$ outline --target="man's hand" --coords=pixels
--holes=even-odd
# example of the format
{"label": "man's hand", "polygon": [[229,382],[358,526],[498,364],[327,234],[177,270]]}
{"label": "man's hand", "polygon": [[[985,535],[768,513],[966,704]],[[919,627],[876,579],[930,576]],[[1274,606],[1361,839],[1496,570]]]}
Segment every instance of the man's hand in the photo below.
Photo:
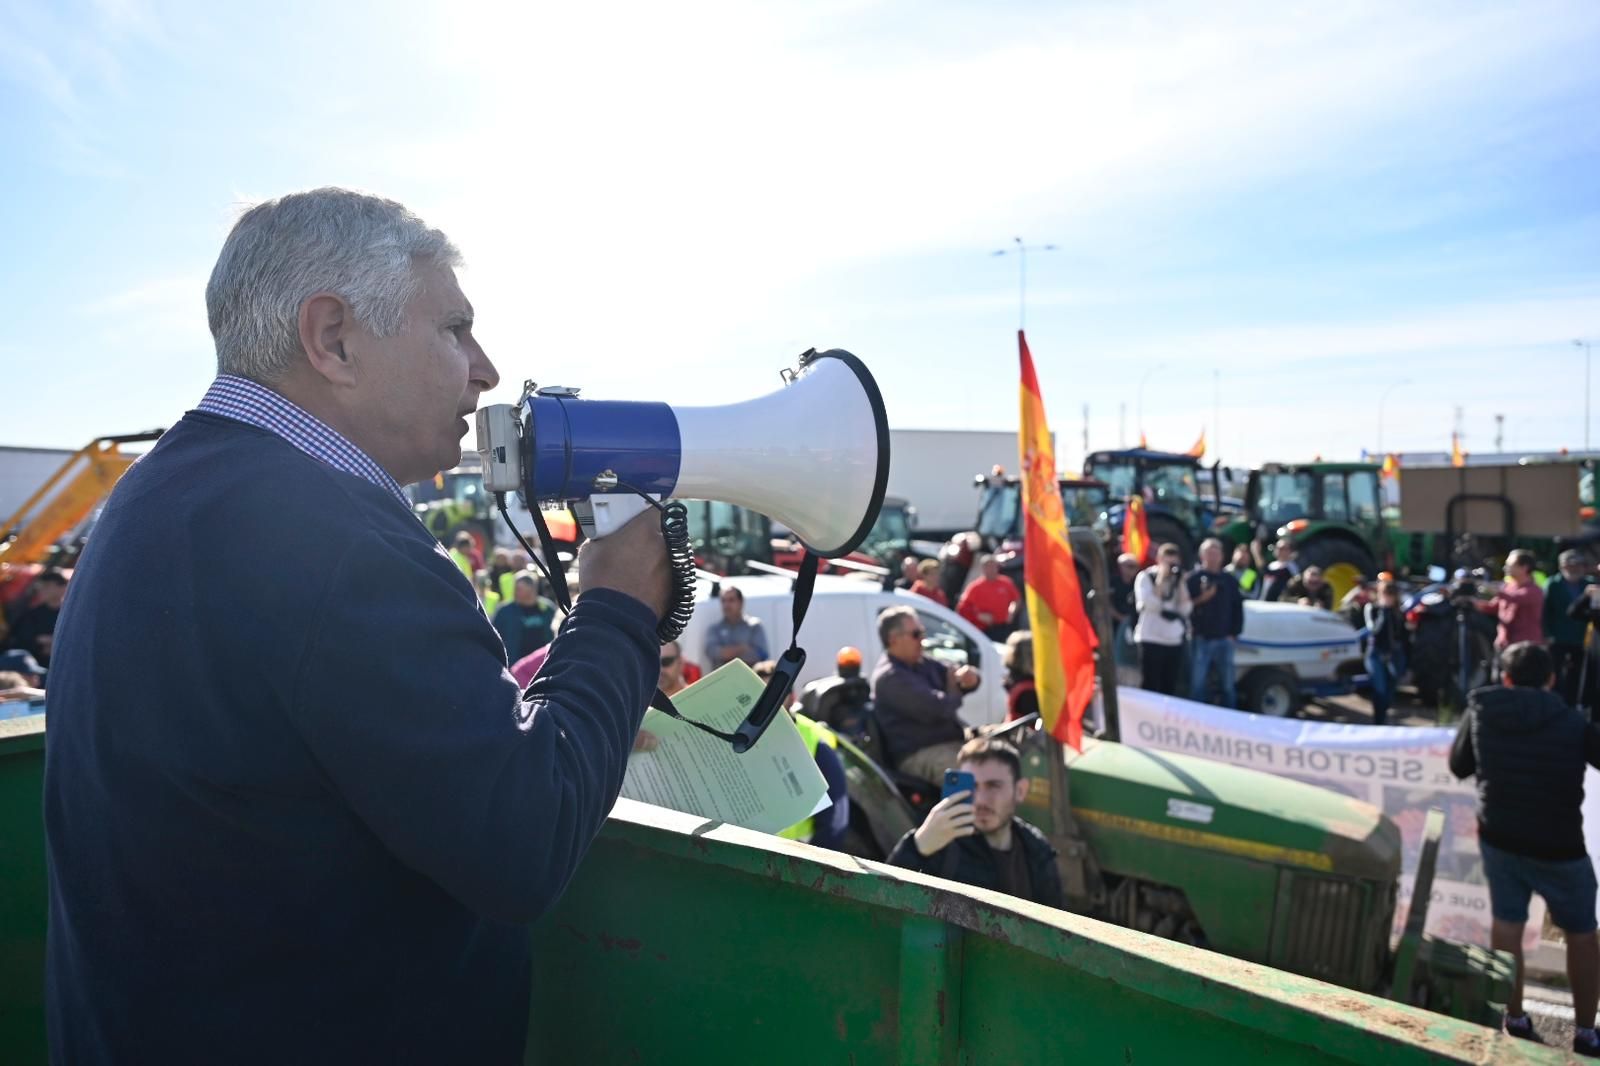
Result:
{"label": "man's hand", "polygon": [[1197,595],[1192,600],[1193,605],[1197,606],[1202,605],[1208,602],[1218,594],[1218,585],[1214,583],[1208,583],[1204,589]]}
{"label": "man's hand", "polygon": [[609,588],[634,598],[649,608],[658,619],[665,614],[670,588],[670,573],[665,544],[660,531],[660,519],[653,508],[631,520],[619,530],[603,538],[589,540],[581,547],[579,555],[580,588],[585,592],[600,588]]}
{"label": "man's hand", "polygon": [[980,625],[984,627],[991,627],[994,623],[994,618],[992,613],[979,611],[977,615]]}
{"label": "man's hand", "polygon": [[973,835],[976,830],[973,824],[974,812],[970,790],[963,790],[943,799],[934,806],[923,823],[914,833],[913,842],[919,853],[924,857],[928,857],[940,851],[956,839]]}
{"label": "man's hand", "polygon": [[632,744],[632,752],[641,753],[653,751],[658,748],[660,741],[657,735],[642,728],[636,735]]}
{"label": "man's hand", "polygon": [[970,692],[980,684],[981,676],[977,670],[970,666],[964,665],[957,668],[954,673],[954,678],[958,687],[964,692]]}

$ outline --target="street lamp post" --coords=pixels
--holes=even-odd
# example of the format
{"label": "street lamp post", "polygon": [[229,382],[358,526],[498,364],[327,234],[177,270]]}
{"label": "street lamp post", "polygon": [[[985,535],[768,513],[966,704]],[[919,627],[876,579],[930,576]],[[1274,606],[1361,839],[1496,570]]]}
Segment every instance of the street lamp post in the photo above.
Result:
{"label": "street lamp post", "polygon": [[1590,373],[1591,363],[1591,343],[1587,340],[1575,338],[1572,342],[1574,346],[1582,348],[1585,354],[1584,430],[1584,450],[1587,454],[1590,450],[1590,425],[1591,377]]}
{"label": "street lamp post", "polygon": [[1140,379],[1137,391],[1137,403],[1136,407],[1137,429],[1143,438],[1145,431],[1143,420],[1143,398],[1145,386],[1150,376],[1165,368],[1166,364],[1161,363],[1147,369]]}
{"label": "street lamp post", "polygon": [[1014,251],[1019,260],[1019,331],[1025,327],[1025,302],[1026,256],[1028,251],[1044,252],[1058,250],[1054,244],[1034,245],[1025,244],[1021,237],[1014,237],[1015,249],[1001,249],[992,253],[993,256],[1004,256]]}
{"label": "street lamp post", "polygon": [[1384,455],[1384,419],[1385,405],[1390,393],[1396,389],[1413,383],[1411,379],[1404,379],[1388,386],[1381,395],[1378,405],[1377,449],[1381,462]]}

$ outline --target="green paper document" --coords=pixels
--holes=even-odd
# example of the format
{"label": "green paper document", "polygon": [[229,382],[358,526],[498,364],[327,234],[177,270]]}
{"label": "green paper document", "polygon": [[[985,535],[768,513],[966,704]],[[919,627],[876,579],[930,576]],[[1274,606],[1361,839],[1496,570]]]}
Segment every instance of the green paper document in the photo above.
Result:
{"label": "green paper document", "polygon": [[[789,715],[779,712],[756,745],[745,754],[736,754],[728,743],[651,708],[646,714],[642,727],[660,738],[656,750],[631,754],[621,792],[622,796],[758,831],[776,834],[828,805],[826,783]],[[753,708],[765,685],[743,661],[733,660],[672,697],[674,704],[684,716],[725,732],[733,732]]]}

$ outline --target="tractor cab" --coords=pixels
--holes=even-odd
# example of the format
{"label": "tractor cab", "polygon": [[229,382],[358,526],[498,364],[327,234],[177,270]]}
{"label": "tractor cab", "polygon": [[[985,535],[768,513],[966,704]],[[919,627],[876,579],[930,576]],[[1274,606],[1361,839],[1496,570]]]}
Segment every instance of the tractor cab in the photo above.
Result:
{"label": "tractor cab", "polygon": [[1251,472],[1246,489],[1244,517],[1233,539],[1293,540],[1301,566],[1319,566],[1334,589],[1336,602],[1360,581],[1375,577],[1381,563],[1392,565],[1384,520],[1379,465],[1367,463],[1330,463],[1286,464],[1272,463]]}
{"label": "tractor cab", "polygon": [[[998,548],[1008,541],[1020,542],[1023,536],[1020,480],[997,469],[992,475],[975,477],[975,484],[980,494],[978,512],[974,528],[989,546]],[[1106,484],[1098,480],[1059,478],[1058,485],[1069,526],[1104,529],[1110,492]]]}
{"label": "tractor cab", "polygon": [[[1136,494],[1144,500],[1152,540],[1156,543],[1177,543],[1187,564],[1194,560],[1199,542],[1211,533],[1221,515],[1219,473],[1215,465],[1208,471],[1195,456],[1140,449],[1094,452],[1085,459],[1084,476],[1106,483],[1111,500],[1118,501],[1110,510],[1110,527],[1120,532],[1123,502]],[[1209,492],[1202,492],[1202,484],[1209,478]]]}

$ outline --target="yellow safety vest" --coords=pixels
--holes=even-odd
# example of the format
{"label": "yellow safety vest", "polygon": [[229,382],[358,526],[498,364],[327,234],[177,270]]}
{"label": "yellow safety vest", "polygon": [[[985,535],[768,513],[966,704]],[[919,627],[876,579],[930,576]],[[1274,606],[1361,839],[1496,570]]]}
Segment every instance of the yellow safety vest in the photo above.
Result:
{"label": "yellow safety vest", "polygon": [[495,615],[502,602],[500,597],[491,590],[483,594],[483,601],[486,614],[492,622]]}
{"label": "yellow safety vest", "polygon": [[471,557],[451,547],[449,554],[452,560],[467,578],[469,582],[473,582],[474,572]]}
{"label": "yellow safety vest", "polygon": [[516,571],[508,571],[501,574],[498,580],[498,591],[500,602],[507,603],[513,601],[515,582],[518,575]]}
{"label": "yellow safety vest", "polygon": [[[814,760],[819,743],[825,743],[832,748],[837,748],[837,738],[830,728],[795,712],[791,717],[801,737],[806,743],[808,753]],[[809,817],[781,831],[777,835],[783,838],[804,841],[808,841],[813,834],[814,818]]]}

